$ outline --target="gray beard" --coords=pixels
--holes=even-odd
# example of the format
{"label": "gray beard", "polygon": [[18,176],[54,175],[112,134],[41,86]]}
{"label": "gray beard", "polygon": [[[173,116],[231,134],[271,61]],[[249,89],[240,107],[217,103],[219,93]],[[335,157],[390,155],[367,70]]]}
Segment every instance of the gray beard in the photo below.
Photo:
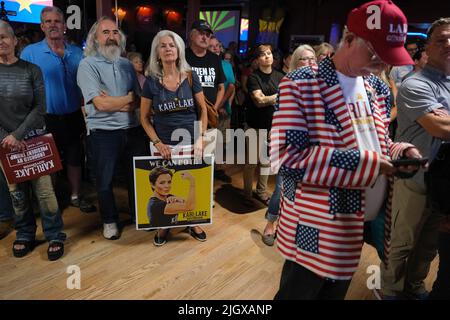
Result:
{"label": "gray beard", "polygon": [[118,60],[121,55],[121,49],[119,46],[113,45],[100,45],[98,48],[98,52],[108,60],[110,61],[114,61]]}

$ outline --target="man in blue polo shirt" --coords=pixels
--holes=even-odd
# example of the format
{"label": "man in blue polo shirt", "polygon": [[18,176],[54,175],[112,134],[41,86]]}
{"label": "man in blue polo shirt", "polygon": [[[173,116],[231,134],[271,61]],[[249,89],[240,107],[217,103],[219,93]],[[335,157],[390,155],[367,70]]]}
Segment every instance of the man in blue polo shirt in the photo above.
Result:
{"label": "man in blue polo shirt", "polygon": [[81,109],[82,99],[76,80],[77,69],[83,56],[82,49],[65,42],[64,37],[65,27],[63,11],[56,7],[45,7],[41,13],[41,28],[45,35],[45,39],[40,42],[26,46],[21,55],[22,59],[38,65],[42,71],[45,85],[47,106],[46,122],[47,130],[53,135],[58,149],[63,159],[71,190],[71,206],[79,207],[82,212],[91,212],[96,210],[95,206],[80,198],[82,151],[82,138],[85,132],[85,125]]}
{"label": "man in blue polo shirt", "polygon": [[118,29],[114,21],[107,17],[103,17],[91,27],[86,41],[85,56],[79,66],[77,78],[86,103],[86,119],[88,132],[96,174],[96,185],[99,203],[99,208],[103,223],[103,236],[109,240],[119,239],[120,235],[117,225],[119,218],[112,186],[115,169],[119,162],[123,163],[127,171],[128,195],[130,213],[133,220],[134,210],[133,156],[145,155],[145,133],[140,126],[134,110],[138,104],[137,96],[140,92],[140,87],[133,67],[129,60],[121,57],[126,41],[125,35]]}

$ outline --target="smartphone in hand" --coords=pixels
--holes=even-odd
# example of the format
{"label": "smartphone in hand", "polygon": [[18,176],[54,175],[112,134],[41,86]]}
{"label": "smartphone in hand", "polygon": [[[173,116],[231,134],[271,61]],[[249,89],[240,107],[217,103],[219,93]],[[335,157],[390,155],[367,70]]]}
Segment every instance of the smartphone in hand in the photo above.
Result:
{"label": "smartphone in hand", "polygon": [[403,159],[392,160],[390,161],[391,163],[394,167],[407,166],[423,166],[428,162],[428,158],[401,158]]}

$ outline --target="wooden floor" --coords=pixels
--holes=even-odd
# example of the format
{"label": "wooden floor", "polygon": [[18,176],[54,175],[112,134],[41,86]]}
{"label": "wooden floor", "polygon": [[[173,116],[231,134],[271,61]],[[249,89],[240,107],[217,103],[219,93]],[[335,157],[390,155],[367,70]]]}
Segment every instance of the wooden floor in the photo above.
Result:
{"label": "wooden floor", "polygon": [[[264,208],[245,214],[237,214],[222,208],[234,203],[239,203],[240,199],[231,193],[228,198],[221,196],[222,202],[216,198],[213,224],[205,227],[208,237],[207,242],[201,243],[184,233],[176,234],[165,246],[157,248],[152,243],[154,232],[136,231],[131,223],[124,227],[121,238],[116,241],[105,240],[101,234],[101,224],[97,213],[91,214],[84,214],[71,207],[64,210],[65,230],[68,236],[65,256],[56,262],[48,262],[46,255],[47,244],[42,244],[26,257],[19,259],[13,257],[11,250],[14,234],[0,241],[0,299],[220,299],[224,300],[247,299],[272,299],[277,290],[283,260],[275,247],[267,247],[261,241],[261,233],[265,225]],[[373,296],[366,286],[367,275],[366,270],[369,265],[378,265],[379,261],[372,247],[364,246],[360,267],[353,279],[346,298],[372,300]],[[65,273],[70,265],[78,265],[81,270],[81,289],[67,290],[66,283],[69,274]],[[233,176],[233,187],[242,188],[242,182],[240,168],[234,167],[227,172]],[[425,282],[429,290],[436,275],[437,259],[433,263],[430,274]],[[117,194],[120,203],[125,203],[126,195],[125,190],[118,189]],[[225,194],[221,183],[216,183],[217,194]],[[39,226],[37,238],[44,239]],[[121,212],[126,212],[126,208],[123,204]],[[126,214],[121,217],[126,220]]]}

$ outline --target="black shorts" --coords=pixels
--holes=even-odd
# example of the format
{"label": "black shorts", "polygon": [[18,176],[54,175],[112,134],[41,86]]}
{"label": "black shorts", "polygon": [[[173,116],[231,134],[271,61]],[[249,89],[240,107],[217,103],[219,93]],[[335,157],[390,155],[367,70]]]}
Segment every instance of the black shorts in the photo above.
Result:
{"label": "black shorts", "polygon": [[46,120],[47,132],[52,133],[57,147],[64,164],[78,167],[81,166],[82,160],[82,139],[86,131],[85,121],[81,109],[73,113],[61,115],[46,114]]}

